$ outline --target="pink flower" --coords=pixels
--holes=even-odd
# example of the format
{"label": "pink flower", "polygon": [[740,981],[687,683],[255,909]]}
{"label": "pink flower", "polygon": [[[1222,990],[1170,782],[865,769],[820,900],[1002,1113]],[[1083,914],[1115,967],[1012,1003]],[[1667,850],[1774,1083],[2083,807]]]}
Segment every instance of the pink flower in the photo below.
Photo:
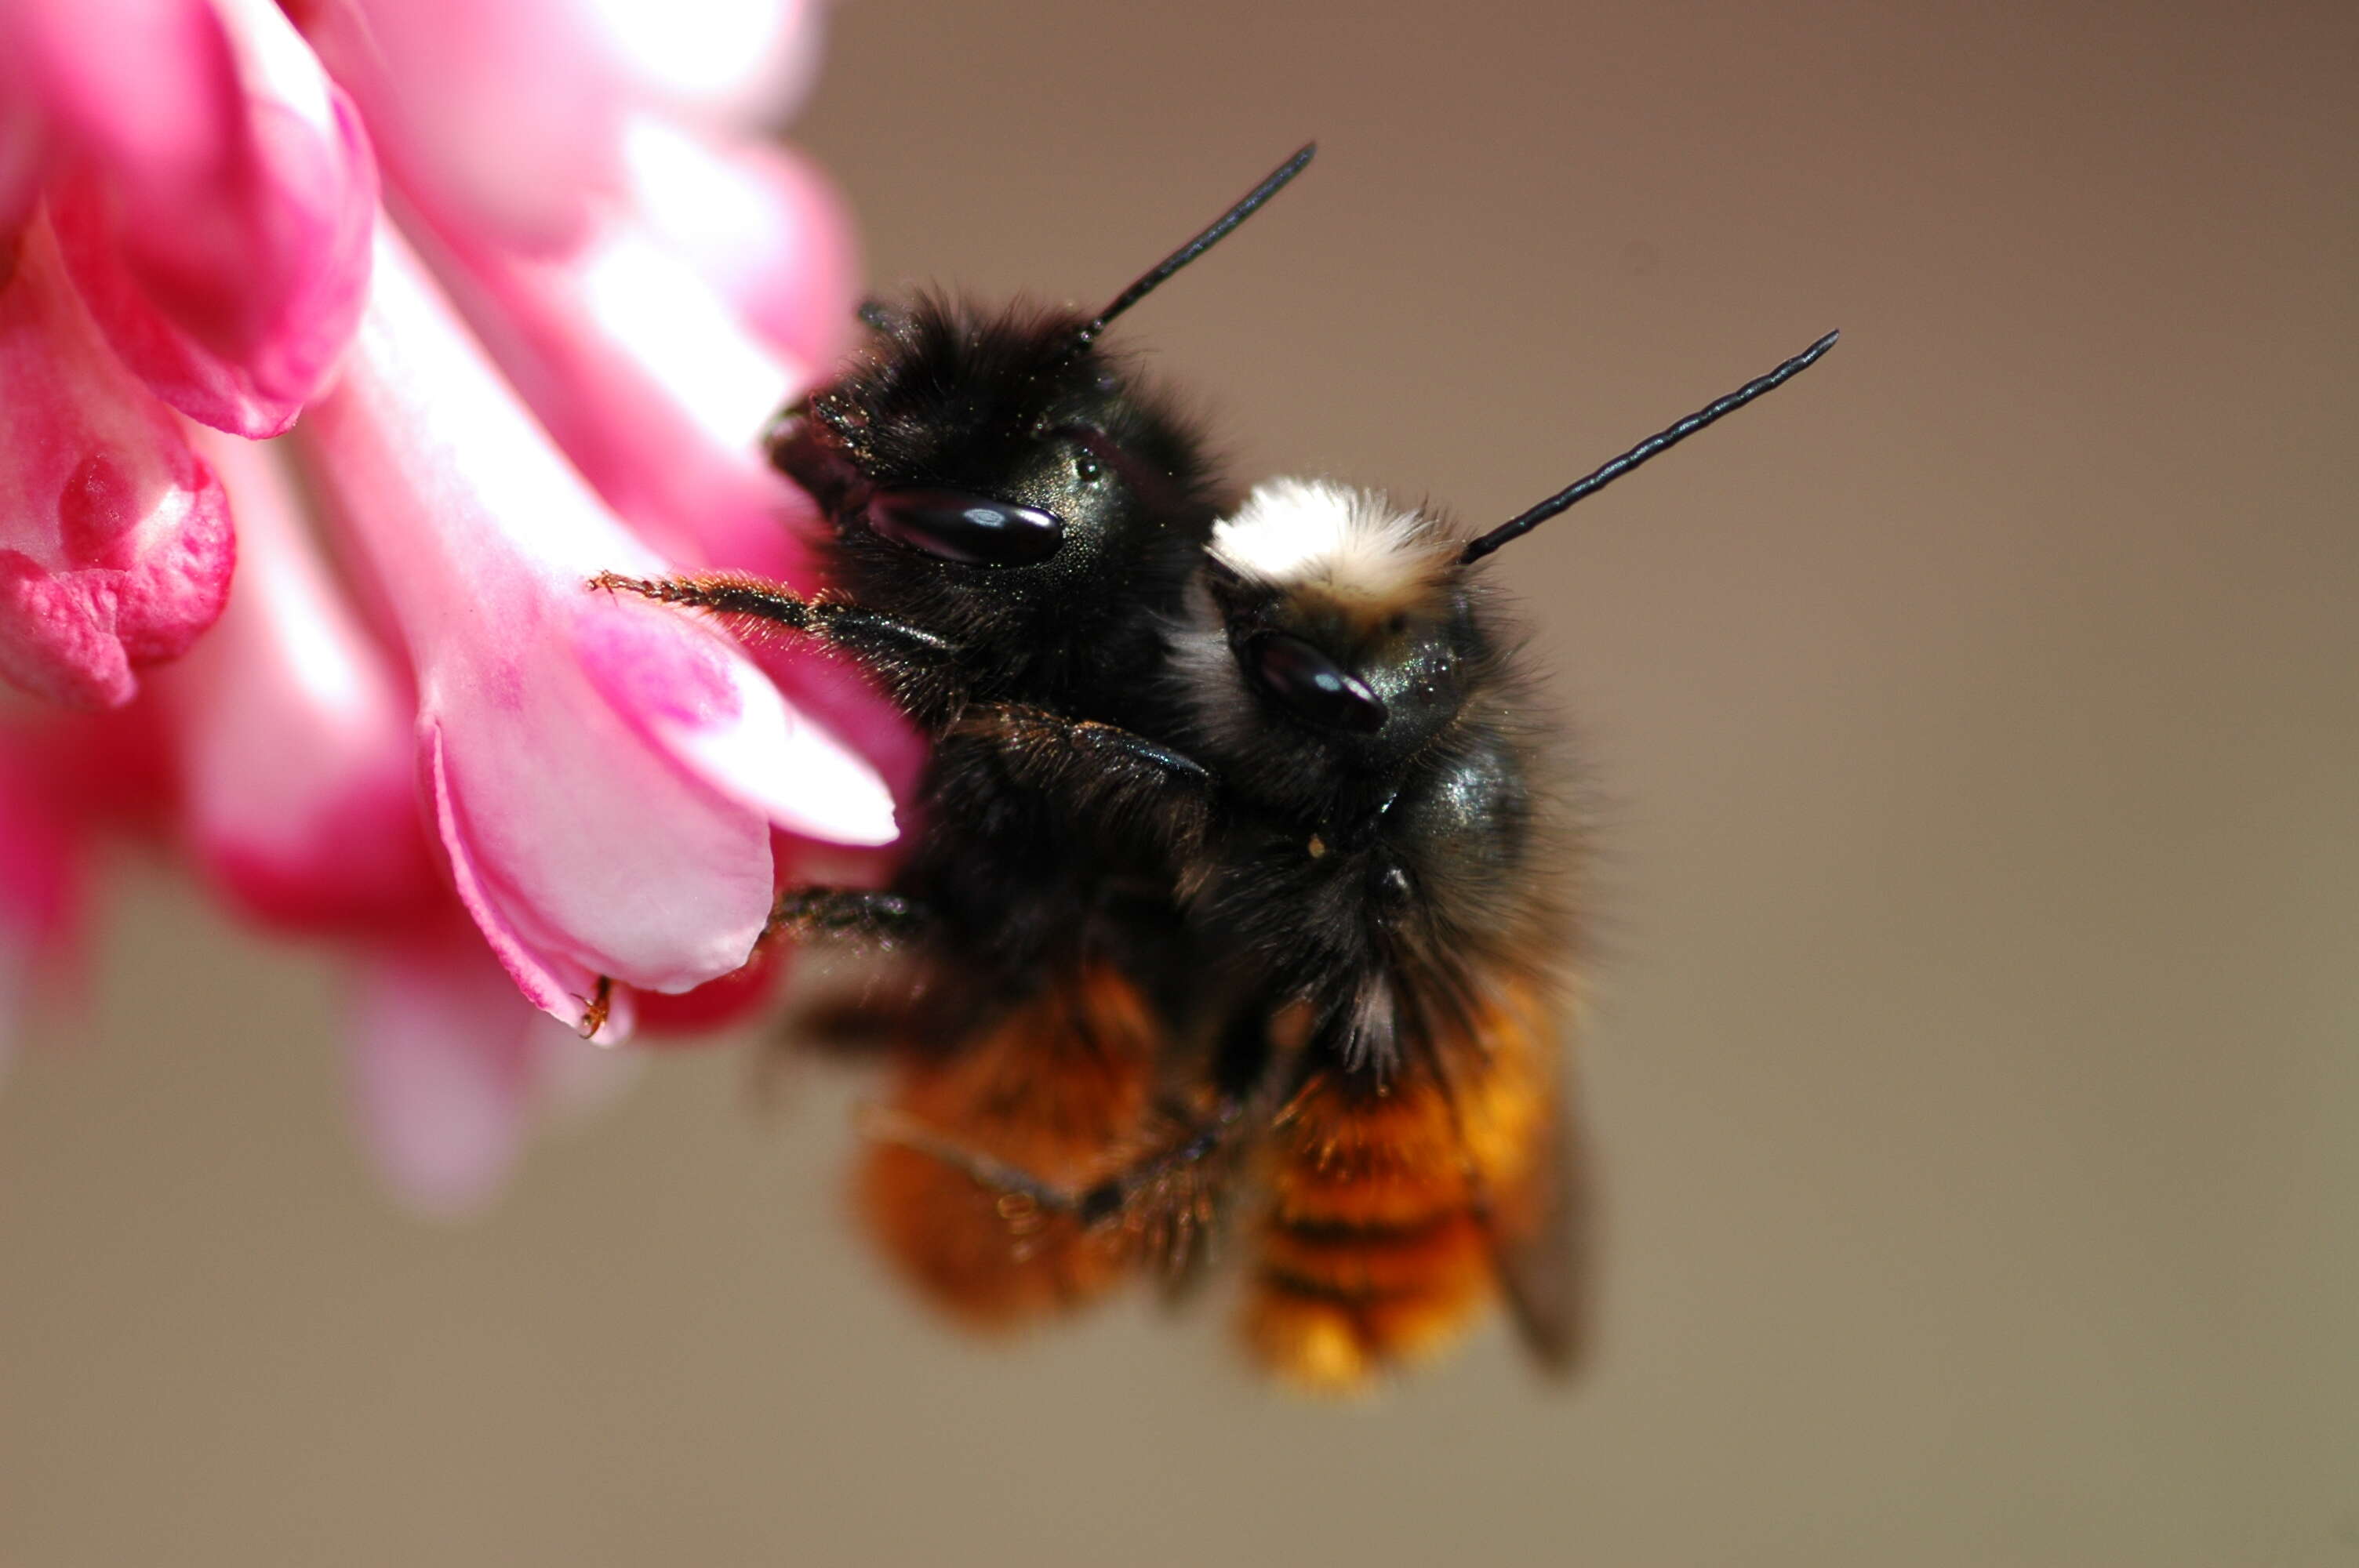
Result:
{"label": "pink flower", "polygon": [[621,125],[634,108],[651,107],[716,123],[781,112],[810,67],[814,19],[805,0],[312,0],[308,27],[332,66],[363,101],[397,182],[435,223],[526,249],[562,248],[579,239],[599,198],[621,183]]}
{"label": "pink flower", "polygon": [[853,343],[858,263],[839,195],[821,174],[789,150],[766,143],[702,134],[656,115],[641,114],[628,122],[624,135],[625,207],[633,219],[668,250],[685,260],[744,324],[773,350],[812,373],[831,365]]}
{"label": "pink flower", "polygon": [[236,510],[247,557],[217,629],[158,683],[176,737],[183,831],[190,852],[222,894],[248,917],[288,931],[346,932],[410,917],[447,898],[419,808],[412,718],[415,705],[406,678],[342,596],[308,533],[289,478],[271,446],[200,431],[196,442],[211,458]]}
{"label": "pink flower", "polygon": [[250,437],[283,431],[331,367],[362,307],[376,192],[375,169],[358,119],[272,0],[9,0],[0,6],[0,94],[18,105],[15,151],[0,150],[0,166],[38,167],[71,274],[114,351],[161,398],[200,421]]}
{"label": "pink flower", "polygon": [[[659,577],[686,565],[793,571],[811,503],[762,460],[757,433],[843,343],[854,268],[843,215],[816,173],[742,131],[797,91],[813,56],[813,9],[802,0],[0,0],[0,677],[103,717],[40,726],[23,755],[48,794],[0,784],[0,851],[16,852],[58,798],[78,806],[24,877],[0,876],[0,1022],[10,1014],[9,962],[55,949],[64,903],[39,891],[78,884],[81,847],[124,793],[237,913],[275,931],[324,939],[353,974],[351,1040],[368,1143],[408,1201],[441,1212],[480,1202],[516,1154],[530,1119],[616,1066],[566,1032],[590,1022],[620,1039],[641,1004],[672,1022],[709,1022],[757,1000],[778,965],[743,968],[781,881],[822,841],[881,844],[919,757],[908,730],[857,676],[794,649],[749,654],[705,625],[587,586],[599,572]],[[385,217],[389,205],[440,275],[439,288]],[[137,671],[179,657],[146,700]]]}
{"label": "pink flower", "polygon": [[0,1076],[13,1053],[15,1026],[40,989],[55,989],[60,966],[71,966],[84,894],[80,849],[85,826],[61,797],[51,775],[21,749],[22,732],[0,736]]}
{"label": "pink flower", "polygon": [[0,290],[0,675],[34,694],[75,706],[103,708],[126,703],[137,688],[134,667],[175,657],[213,622],[225,600],[234,551],[227,505],[211,470],[191,452],[171,412],[149,395],[108,351],[64,273],[49,223],[38,219],[18,239],[14,275]]}
{"label": "pink flower", "polygon": [[676,558],[785,575],[800,565],[788,521],[809,525],[816,519],[809,500],[763,460],[756,442],[763,427],[809,379],[801,366],[784,362],[742,326],[687,265],[624,222],[603,215],[580,245],[541,256],[460,240],[429,248],[440,276],[536,415],[610,506]]}
{"label": "pink flower", "polygon": [[337,517],[362,546],[395,611],[417,673],[421,762],[459,893],[528,1000],[579,1023],[602,976],[660,992],[685,990],[744,964],[772,903],[771,822],[840,843],[879,844],[894,837],[891,795],[868,765],[825,731],[797,716],[746,657],[718,633],[641,600],[585,590],[600,570],[661,572],[664,563],[603,509],[476,351],[397,241],[384,241],[372,303],[342,383],[303,427]]}
{"label": "pink flower", "polygon": [[221,610],[234,554],[229,515],[212,481],[157,398],[217,427],[253,437],[284,428],[331,367],[361,308],[377,187],[359,123],[271,0],[9,0],[0,5],[0,675],[45,697],[92,707],[119,706],[136,691],[134,667],[177,657]]}

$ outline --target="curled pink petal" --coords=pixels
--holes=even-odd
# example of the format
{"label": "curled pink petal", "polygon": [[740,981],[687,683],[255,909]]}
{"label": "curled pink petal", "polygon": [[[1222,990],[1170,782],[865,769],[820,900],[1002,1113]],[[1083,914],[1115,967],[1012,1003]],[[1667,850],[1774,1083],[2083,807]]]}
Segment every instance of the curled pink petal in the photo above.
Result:
{"label": "curled pink petal", "polygon": [[[847,841],[877,843],[892,837],[890,796],[864,762],[778,700],[734,645],[703,625],[641,600],[587,589],[601,569],[659,576],[664,565],[603,509],[464,337],[408,254],[388,238],[379,250],[376,290],[341,383],[302,426],[332,506],[380,579],[417,670],[419,737],[443,841],[462,900],[533,1003],[578,1024],[598,976],[651,990],[685,990],[741,965],[766,919],[770,899],[769,822],[791,802],[798,827]],[[784,769],[785,781],[750,776],[755,766]]]}
{"label": "curled pink petal", "polygon": [[0,24],[0,45],[13,27],[23,87],[49,108],[64,162],[51,187],[52,211],[71,273],[115,351],[165,400],[205,424],[252,437],[284,430],[329,372],[356,320],[365,288],[376,189],[374,159],[358,119],[272,0],[20,0]]}
{"label": "curled pink petal", "polygon": [[407,915],[447,898],[432,858],[418,798],[411,699],[405,683],[341,597],[299,516],[290,481],[271,447],[201,430],[195,437],[234,503],[245,559],[218,628],[159,681],[178,745],[185,834],[199,863],[244,914],[269,924],[303,930],[348,928]]}
{"label": "curled pink petal", "polygon": [[134,169],[158,183],[174,177],[190,185],[201,184],[234,159],[238,112],[236,62],[226,30],[208,0],[12,0],[0,9],[0,100],[35,106],[60,139],[106,167]]}
{"label": "curled pink petal", "polygon": [[192,453],[173,418],[111,356],[63,274],[47,222],[37,221],[23,235],[14,273],[0,287],[0,676],[51,699],[96,708],[126,703],[136,688],[133,667],[176,657],[215,620],[226,597],[235,551],[228,508],[212,471]]}
{"label": "curled pink petal", "polygon": [[627,200],[637,220],[658,242],[688,262],[746,326],[782,354],[806,366],[827,366],[842,354],[853,338],[859,262],[852,223],[832,184],[790,150],[756,140],[720,141],[653,114],[638,114],[625,126],[623,146]]}

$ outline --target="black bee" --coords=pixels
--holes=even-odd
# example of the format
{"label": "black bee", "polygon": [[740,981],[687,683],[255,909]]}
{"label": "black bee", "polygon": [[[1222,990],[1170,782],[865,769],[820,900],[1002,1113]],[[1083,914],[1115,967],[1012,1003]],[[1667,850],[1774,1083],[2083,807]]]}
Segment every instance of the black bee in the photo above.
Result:
{"label": "black bee", "polygon": [[1261,1194],[1246,1314],[1247,1343],[1279,1376],[1322,1390],[1351,1390],[1451,1340],[1485,1303],[1503,1293],[1527,1344],[1551,1368],[1575,1360],[1584,1334],[1574,1128],[1559,1081],[1559,1012],[1573,935],[1565,892],[1577,847],[1543,786],[1539,719],[1495,608],[1473,568],[1490,552],[1813,363],[1836,341],[1833,335],[1470,543],[1431,514],[1326,482],[1272,481],[1216,524],[1172,623],[1150,733],[1194,765],[1170,774],[1162,806],[1194,959],[1230,982],[1212,988],[1232,1011],[1206,1064],[1200,1108],[1127,1167],[1078,1186],[977,1155],[942,1130],[900,1128],[899,1135],[988,1188],[1106,1238],[1136,1234],[1175,1195],[1201,1205],[1241,1171]]}
{"label": "black bee", "polygon": [[[602,575],[592,586],[699,608],[743,627],[781,628],[822,639],[875,674],[934,741],[913,842],[888,890],[800,888],[779,903],[773,933],[861,938],[903,954],[907,997],[864,1022],[901,1063],[897,1110],[971,1149],[1068,1184],[1093,1185],[1158,1138],[1172,1032],[1208,1015],[1190,939],[1171,898],[1167,849],[1128,829],[1155,827],[1172,781],[1201,770],[1135,729],[1150,709],[1162,635],[1225,503],[1201,435],[1166,395],[1099,346],[1110,323],[1239,225],[1311,161],[1307,146],[1202,232],[1093,315],[1020,305],[995,309],[938,296],[862,308],[875,338],[835,381],[782,416],[768,439],[771,460],[813,496],[834,530],[819,546],[827,589],[816,597],[727,573],[652,581]],[[1013,1248],[996,1194],[889,1139],[874,1147],[862,1183],[871,1217],[891,1251],[945,1301],[980,1321],[1010,1321],[1113,1282],[1128,1244],[1046,1216]]]}

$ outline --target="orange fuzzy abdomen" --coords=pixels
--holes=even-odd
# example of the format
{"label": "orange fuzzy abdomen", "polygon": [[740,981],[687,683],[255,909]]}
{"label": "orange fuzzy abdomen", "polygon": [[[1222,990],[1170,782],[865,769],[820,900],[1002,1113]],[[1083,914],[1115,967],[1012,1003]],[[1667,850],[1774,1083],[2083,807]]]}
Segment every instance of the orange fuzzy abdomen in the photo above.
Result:
{"label": "orange fuzzy abdomen", "polygon": [[1472,1039],[1454,1035],[1435,1043],[1447,1065],[1447,1093],[1428,1063],[1408,1061],[1381,1088],[1368,1076],[1330,1067],[1314,1075],[1273,1131],[1264,1172],[1271,1200],[1258,1234],[1245,1327],[1252,1349],[1277,1375],[1313,1388],[1347,1392],[1392,1367],[1430,1354],[1454,1339],[1497,1294],[1499,1254],[1532,1219],[1554,1112],[1552,1025],[1535,995],[1520,987],[1481,1013]]}
{"label": "orange fuzzy abdomen", "polygon": [[[907,1065],[890,1106],[895,1122],[923,1129],[940,1144],[1016,1169],[1046,1186],[1074,1194],[1123,1169],[1139,1149],[1148,1119],[1159,1033],[1143,998],[1114,969],[1093,966],[1049,986],[947,1056]],[[888,1140],[871,1146],[856,1178],[860,1206],[883,1249],[938,1306],[977,1327],[1008,1327],[1094,1298],[1126,1277],[1137,1251],[1136,1236],[1118,1225],[1084,1228],[1073,1216],[1048,1210],[930,1150]]]}

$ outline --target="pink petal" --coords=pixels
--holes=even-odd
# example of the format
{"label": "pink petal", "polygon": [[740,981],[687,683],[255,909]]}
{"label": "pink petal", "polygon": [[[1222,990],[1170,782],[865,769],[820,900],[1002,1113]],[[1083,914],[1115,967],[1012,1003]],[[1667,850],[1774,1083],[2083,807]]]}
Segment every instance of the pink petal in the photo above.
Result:
{"label": "pink petal", "polygon": [[873,767],[905,810],[916,801],[919,784],[930,754],[928,740],[882,692],[873,677],[839,656],[795,638],[771,638],[748,648],[751,655],[792,705],[853,746]]}
{"label": "pink petal", "polygon": [[603,33],[607,51],[640,95],[680,108],[724,117],[762,116],[774,123],[789,113],[810,81],[818,56],[820,11],[813,0],[669,0],[658,5],[641,0],[586,0],[580,7]]}
{"label": "pink petal", "polygon": [[310,7],[306,29],[336,77],[357,99],[375,135],[379,156],[407,199],[437,222],[527,248],[561,247],[580,235],[595,193],[614,187],[624,89],[603,37],[582,18],[576,0],[324,0]]}
{"label": "pink petal", "polygon": [[398,1196],[423,1214],[450,1217],[478,1210],[496,1194],[518,1155],[533,1098],[541,1033],[564,1031],[520,1003],[514,989],[462,927],[457,933],[439,932],[372,947],[358,966],[352,1001],[352,1062],[363,1129],[382,1172]]}
{"label": "pink petal", "polygon": [[438,820],[471,908],[535,1004],[578,1022],[599,975],[657,991],[687,989],[744,963],[769,910],[770,863],[767,838],[758,815],[718,801],[688,779],[563,682],[517,668],[514,707],[463,699],[440,704],[440,720],[429,738],[438,761]]}
{"label": "pink petal", "polygon": [[357,117],[271,0],[183,0],[162,7],[120,0],[23,0],[15,14],[27,89],[45,98],[70,157],[52,187],[53,212],[70,269],[116,352],[166,400],[202,423],[260,437],[285,429],[332,368],[357,318],[365,286],[376,190],[374,161]]}
{"label": "pink petal", "polygon": [[[527,1001],[553,1016],[586,1025],[598,989],[599,973],[568,953],[557,951],[519,931],[475,860],[472,840],[454,800],[439,730],[425,737],[428,784],[440,834],[448,852],[455,892],[495,957]],[[596,1037],[612,1041],[625,1037],[629,1030],[615,1023],[611,1013]]]}
{"label": "pink petal", "polygon": [[[613,706],[699,779],[792,832],[864,846],[890,842],[896,837],[890,800],[875,784],[877,774],[864,758],[790,707],[754,665],[736,653],[678,636],[666,612],[624,600],[615,616],[581,615],[573,625],[575,654],[585,675]],[[864,822],[853,822],[841,803],[867,801],[875,813]]]}
{"label": "pink petal", "polygon": [[234,158],[238,91],[235,58],[218,14],[206,0],[11,0],[0,13],[0,100],[35,104],[63,138],[106,167],[132,168],[159,181],[175,174],[189,185],[203,182]]}
{"label": "pink petal", "polygon": [[269,446],[200,430],[196,436],[235,503],[245,561],[218,628],[159,682],[178,742],[185,831],[200,864],[244,914],[266,923],[300,929],[345,928],[408,914],[447,897],[434,865],[418,799],[412,698],[383,652],[360,626],[306,533],[288,479]]}
{"label": "pink petal", "polygon": [[22,728],[0,733],[0,1071],[4,1071],[19,1025],[41,991],[55,989],[77,966],[84,893],[82,827],[56,790],[53,773],[38,765],[33,753],[44,738]]}
{"label": "pink petal", "polygon": [[124,708],[94,712],[56,708],[43,709],[36,739],[27,741],[58,797],[71,803],[74,816],[92,827],[136,839],[161,843],[178,808],[179,778],[159,703],[136,700]]}
{"label": "pink petal", "polygon": [[[541,419],[608,501],[675,556],[792,581],[808,570],[797,536],[820,526],[812,503],[761,457],[757,435],[806,376],[802,362],[778,357],[744,305],[764,306],[774,327],[833,351],[853,323],[848,227],[819,181],[790,161],[753,147],[728,150],[645,114],[632,119],[633,213],[611,209],[575,252],[534,257],[475,242],[445,243],[433,252],[455,298]],[[756,659],[801,707],[855,745],[903,800],[924,758],[923,743],[870,683],[841,663],[787,639],[754,649]],[[799,770],[746,766],[740,773],[800,788]]]}
{"label": "pink petal", "polygon": [[853,227],[840,194],[813,167],[784,147],[753,140],[717,141],[653,114],[633,115],[623,139],[627,199],[636,218],[658,242],[690,264],[747,327],[790,360],[810,367],[830,365],[851,345],[860,273]]}
{"label": "pink petal", "polygon": [[15,273],[0,289],[0,675],[41,696],[87,707],[120,706],[136,690],[133,667],[175,657],[214,622],[226,596],[235,550],[226,503],[210,470],[190,450],[169,414],[108,352],[65,277],[48,223],[38,222],[23,235]]}
{"label": "pink petal", "polygon": [[39,187],[48,157],[47,133],[32,103],[10,95],[0,83],[0,286],[4,286],[14,264],[15,252],[20,232],[28,222],[39,197]]}
{"label": "pink petal", "polygon": [[783,807],[777,781],[745,776],[752,766],[792,762],[797,821],[861,842],[889,831],[890,797],[873,773],[762,688],[735,647],[691,619],[585,588],[602,568],[648,576],[664,566],[604,512],[466,340],[407,254],[388,239],[377,257],[377,287],[342,383],[303,425],[331,502],[383,585],[418,673],[420,733],[444,845],[469,910],[534,1004],[575,1022],[598,975],[657,991],[688,989],[744,962],[771,897],[767,811]]}
{"label": "pink petal", "polygon": [[786,943],[776,943],[757,950],[751,960],[735,971],[685,992],[674,994],[648,993],[639,999],[640,1044],[659,1047],[703,1044],[719,1032],[755,1017],[767,1008],[787,968],[790,949]]}
{"label": "pink petal", "polygon": [[766,463],[758,449],[759,433],[808,378],[804,367],[782,360],[749,330],[690,265],[631,225],[610,216],[600,218],[582,244],[562,254],[537,256],[462,239],[431,252],[453,297],[551,434],[610,504],[677,557],[782,578],[802,564],[793,530],[816,525],[810,500]]}

